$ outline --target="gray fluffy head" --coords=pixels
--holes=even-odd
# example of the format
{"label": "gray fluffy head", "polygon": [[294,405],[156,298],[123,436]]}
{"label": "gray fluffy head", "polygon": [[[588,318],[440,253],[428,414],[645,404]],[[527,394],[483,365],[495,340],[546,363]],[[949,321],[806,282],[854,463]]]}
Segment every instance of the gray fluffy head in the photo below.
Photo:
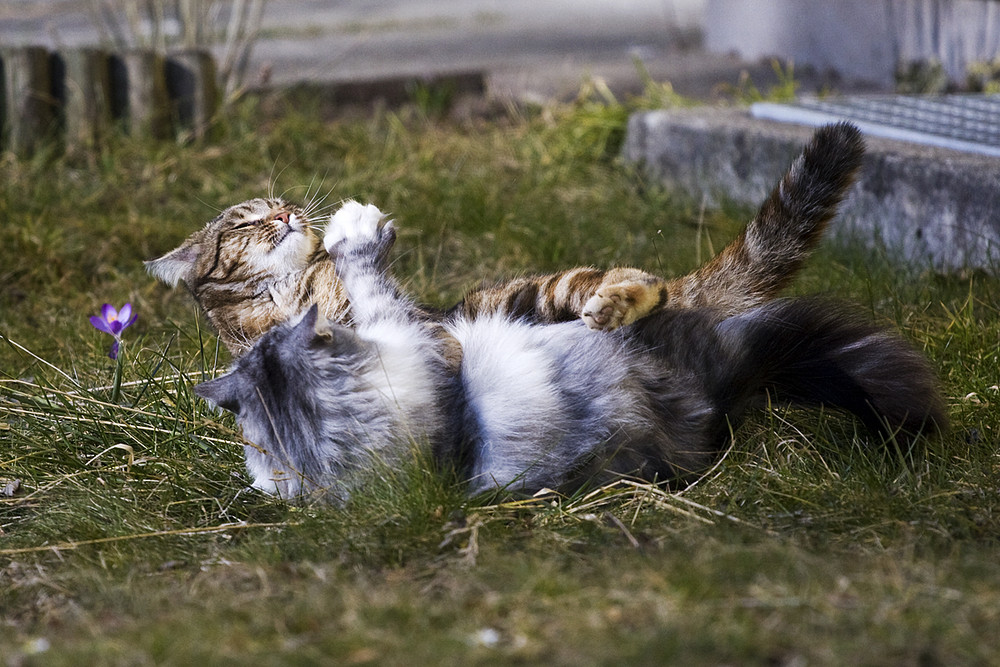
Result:
{"label": "gray fluffy head", "polygon": [[218,406],[235,413],[248,443],[245,447],[247,469],[256,488],[288,498],[320,490],[331,491],[334,497],[343,495],[344,474],[370,454],[369,443],[386,440],[390,431],[390,419],[378,394],[364,382],[364,369],[374,360],[369,345],[349,329],[318,318],[315,305],[298,322],[279,325],[262,338],[254,348],[237,360],[229,374],[195,386],[195,393]]}

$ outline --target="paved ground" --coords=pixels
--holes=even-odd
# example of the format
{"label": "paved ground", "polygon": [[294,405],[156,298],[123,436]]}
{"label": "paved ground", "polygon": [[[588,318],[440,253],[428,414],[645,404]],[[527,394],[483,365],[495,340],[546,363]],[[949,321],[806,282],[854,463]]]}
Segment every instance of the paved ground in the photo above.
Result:
{"label": "paved ground", "polygon": [[[263,28],[248,70],[251,85],[266,79],[273,85],[301,81],[340,81],[475,70],[487,73],[491,93],[526,98],[572,97],[587,76],[601,76],[619,93],[639,90],[640,84],[633,61],[638,56],[657,80],[672,82],[677,92],[701,99],[711,98],[726,86],[736,86],[746,71],[758,86],[767,87],[775,78],[767,63],[745,63],[731,56],[707,53],[700,49],[700,0],[332,0],[268,0]],[[91,0],[4,0],[0,5],[0,44],[81,45],[99,43]],[[810,73],[795,73],[809,89],[830,83]]]}

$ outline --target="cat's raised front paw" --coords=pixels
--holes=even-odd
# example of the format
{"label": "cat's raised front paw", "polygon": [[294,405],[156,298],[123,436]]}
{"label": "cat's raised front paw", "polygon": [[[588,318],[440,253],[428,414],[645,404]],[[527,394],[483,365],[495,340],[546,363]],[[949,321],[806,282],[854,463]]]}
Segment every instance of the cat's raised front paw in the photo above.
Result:
{"label": "cat's raised front paw", "polygon": [[366,205],[351,200],[344,203],[330,218],[324,237],[324,246],[329,254],[334,257],[344,254],[349,246],[355,243],[376,243],[382,252],[387,251],[394,241],[395,233],[391,221],[385,221],[386,216],[376,207],[370,204]]}

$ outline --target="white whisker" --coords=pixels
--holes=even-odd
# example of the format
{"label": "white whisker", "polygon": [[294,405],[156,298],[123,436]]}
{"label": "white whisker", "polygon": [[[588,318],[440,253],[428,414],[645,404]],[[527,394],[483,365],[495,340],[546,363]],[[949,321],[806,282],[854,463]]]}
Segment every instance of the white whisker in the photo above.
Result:
{"label": "white whisker", "polygon": [[[289,165],[282,167],[275,176],[274,170],[275,170],[277,166],[276,161],[272,166],[271,172],[268,179],[268,188],[267,195],[269,199],[274,199],[275,197],[274,191],[277,181],[288,167]],[[285,193],[282,193],[281,197],[283,197]]]}

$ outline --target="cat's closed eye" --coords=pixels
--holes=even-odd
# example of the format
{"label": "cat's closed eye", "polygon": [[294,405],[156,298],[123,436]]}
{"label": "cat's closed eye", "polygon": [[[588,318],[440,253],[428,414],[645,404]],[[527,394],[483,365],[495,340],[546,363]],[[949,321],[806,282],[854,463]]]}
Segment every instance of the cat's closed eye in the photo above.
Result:
{"label": "cat's closed eye", "polygon": [[261,224],[264,220],[255,220],[251,221],[244,222],[234,226],[232,230],[239,230],[249,228]]}

